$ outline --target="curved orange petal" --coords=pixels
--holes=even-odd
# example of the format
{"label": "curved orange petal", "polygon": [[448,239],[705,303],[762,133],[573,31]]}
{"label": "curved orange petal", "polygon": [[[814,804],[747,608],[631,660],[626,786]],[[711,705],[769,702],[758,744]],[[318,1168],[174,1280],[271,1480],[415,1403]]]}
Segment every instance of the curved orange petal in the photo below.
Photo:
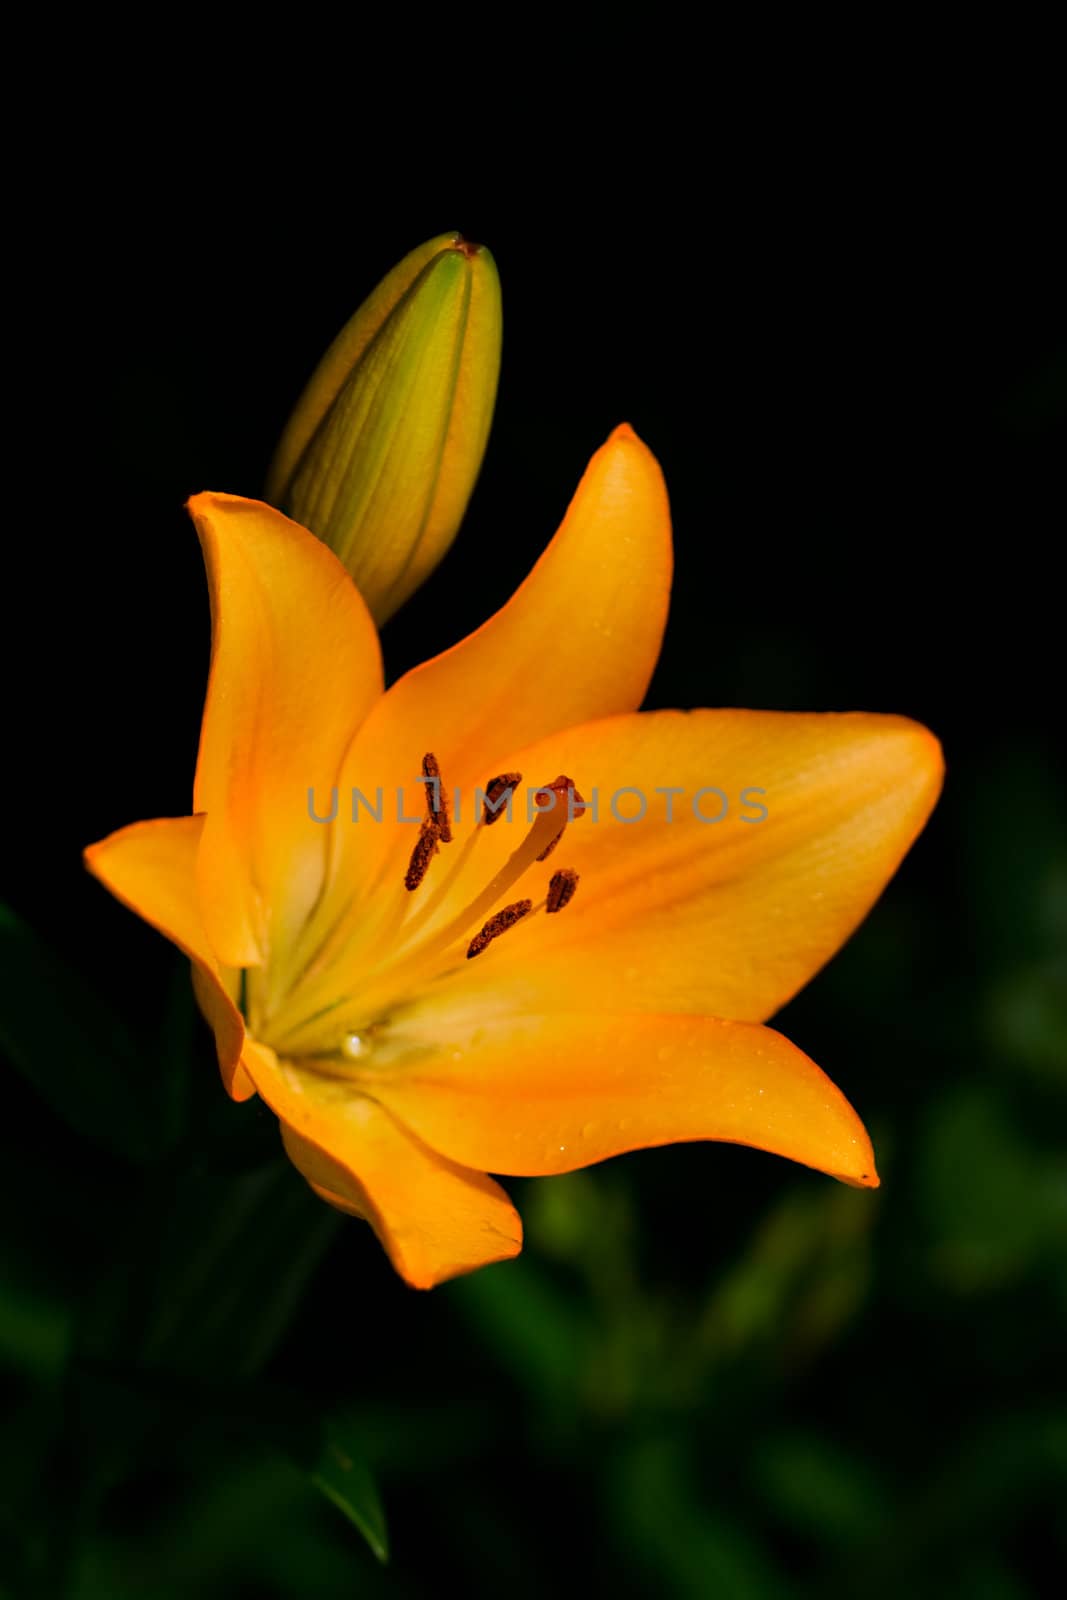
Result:
{"label": "curved orange petal", "polygon": [[312,790],[319,815],[327,815],[344,751],[383,688],[377,631],[363,602],[337,559],[313,535],[263,503],[220,494],[198,494],[188,504],[203,545],[213,605],[213,652],[194,791],[194,809],[206,814],[198,871],[206,926],[213,947],[228,965],[261,965],[273,940],[275,946],[299,926],[321,888],[329,830],[309,817],[308,794]]}
{"label": "curved orange petal", "polygon": [[205,819],[199,816],[138,822],[120,830],[86,849],[83,856],[90,871],[120,900],[173,942],[192,961],[195,989],[202,1011],[213,1029],[224,1083],[234,1099],[244,1100],[256,1091],[239,1063],[245,1039],[243,1020],[226,989],[221,968],[208,940],[196,895],[196,864]]}
{"label": "curved orange petal", "polygon": [[[599,806],[567,829],[549,863],[533,868],[508,894],[542,899],[552,871],[567,866],[579,872],[578,890],[564,913],[528,919],[440,989],[432,1024],[447,1037],[448,1011],[483,1005],[495,1010],[589,1009],[601,996],[606,1007],[669,1012],[694,1012],[746,1021],[764,1021],[811,979],[864,918],[923,826],[939,794],[943,768],[940,747],[926,729],[903,718],[862,714],[797,714],[731,710],[648,713],[576,728],[512,758],[512,765],[539,781],[559,771],[572,775],[584,797]],[[469,899],[527,824],[520,805],[512,825],[502,819],[470,853],[441,917]]]}
{"label": "curved orange petal", "polygon": [[447,1048],[362,1077],[362,1086],[418,1137],[450,1160],[507,1175],[545,1175],[573,1170],[633,1149],[694,1140],[718,1140],[759,1147],[861,1186],[877,1186],[873,1155],[864,1127],[844,1097],[819,1068],[783,1036],[765,1027],[704,1017],[578,1013],[474,1020],[462,1038],[453,1031]]}
{"label": "curved orange petal", "polygon": [[406,674],[391,689],[360,732],[352,770],[366,777],[365,755],[376,768],[406,776],[428,748],[436,752],[448,777],[470,771],[480,777],[486,759],[572,724],[635,709],[640,704],[658,658],[667,612],[672,561],[669,509],[663,475],[653,455],[627,425],[621,425],[592,458],[557,533],[511,601],[465,640]]}
{"label": "curved orange petal", "polygon": [[412,1287],[423,1288],[518,1254],[522,1243],[522,1223],[503,1190],[482,1172],[469,1170],[432,1151],[398,1125],[386,1110],[342,1081],[305,1071],[278,1059],[271,1050],[248,1041],[245,1048],[244,1064],[261,1095],[279,1117],[288,1154],[307,1180],[325,1200],[370,1221],[398,1272]]}
{"label": "curved orange petal", "polygon": [[479,629],[451,649],[412,670],[391,687],[360,730],[344,768],[342,796],[356,787],[372,798],[378,786],[384,791],[386,826],[348,827],[341,836],[342,854],[332,881],[344,895],[371,870],[372,858],[401,840],[410,851],[410,828],[395,826],[397,786],[407,786],[407,816],[421,814],[426,792],[415,783],[425,751],[437,754],[446,785],[483,783],[493,776],[492,764],[503,752],[578,722],[635,709],[643,697],[659,654],[668,606],[672,559],[669,507],[662,473],[653,455],[627,425],[621,425],[593,456],[557,533],[514,597]]}

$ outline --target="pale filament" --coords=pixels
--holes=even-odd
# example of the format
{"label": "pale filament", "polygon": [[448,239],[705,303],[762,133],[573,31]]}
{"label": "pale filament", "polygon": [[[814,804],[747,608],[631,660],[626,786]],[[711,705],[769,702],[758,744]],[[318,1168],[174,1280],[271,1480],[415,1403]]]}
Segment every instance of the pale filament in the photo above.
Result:
{"label": "pale filament", "polygon": [[[443,844],[451,841],[445,811],[445,833],[434,832],[434,815],[427,789],[428,817],[412,855],[405,886],[392,895],[368,895],[370,914],[357,929],[351,925],[355,907],[346,906],[313,950],[299,975],[286,986],[292,1003],[279,1006],[269,1033],[271,1045],[283,1054],[317,1060],[336,1051],[332,1023],[327,1033],[323,1024],[341,1010],[359,1010],[359,1018],[347,1032],[363,1033],[410,997],[460,968],[474,935],[476,944],[487,925],[486,919],[535,862],[545,859],[562,836],[571,812],[570,791],[545,784],[541,794],[553,794],[554,804],[538,813],[523,840],[478,895],[434,933],[431,927],[471,860],[479,838],[491,819],[483,813],[427,898],[415,897]],[[347,977],[339,969],[339,946],[347,936],[352,959],[372,945],[378,956]],[[561,906],[554,880],[546,899],[522,914],[522,919]],[[423,758],[423,774],[440,775],[434,756]],[[397,853],[388,850],[385,855],[395,862]],[[322,1049],[326,1037],[332,1041],[329,1050]],[[486,950],[493,936],[478,948]],[[346,992],[334,999],[340,986]]]}

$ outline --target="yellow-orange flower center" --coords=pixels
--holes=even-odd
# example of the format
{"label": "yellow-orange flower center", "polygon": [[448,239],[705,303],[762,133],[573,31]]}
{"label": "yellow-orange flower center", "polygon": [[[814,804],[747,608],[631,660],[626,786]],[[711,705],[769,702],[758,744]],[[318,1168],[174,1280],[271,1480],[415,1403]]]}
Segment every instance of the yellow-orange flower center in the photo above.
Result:
{"label": "yellow-orange flower center", "polygon": [[563,774],[532,792],[532,823],[522,840],[479,892],[451,915],[442,915],[484,832],[506,813],[510,818],[512,795],[523,774],[506,772],[490,780],[483,791],[482,813],[452,860],[434,865],[443,848],[454,844],[452,821],[440,766],[431,751],[421,760],[427,807],[401,885],[372,924],[373,935],[358,935],[352,944],[352,966],[348,965],[343,931],[354,927],[350,919],[328,931],[268,1009],[255,1006],[256,983],[248,985],[248,1019],[253,1032],[280,1055],[329,1074],[349,1074],[357,1063],[387,1064],[401,1049],[403,1015],[435,986],[463,971],[468,961],[485,954],[494,942],[538,913],[558,914],[572,901],[579,875],[568,867],[553,873],[538,905],[529,896],[508,902],[506,896],[531,869],[552,855],[566,829],[587,808],[572,779]]}

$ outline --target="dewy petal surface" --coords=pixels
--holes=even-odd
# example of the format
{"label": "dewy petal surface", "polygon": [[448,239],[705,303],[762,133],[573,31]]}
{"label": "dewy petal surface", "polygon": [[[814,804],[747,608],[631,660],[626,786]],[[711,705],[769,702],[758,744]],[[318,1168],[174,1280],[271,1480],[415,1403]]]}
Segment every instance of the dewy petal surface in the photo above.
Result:
{"label": "dewy petal surface", "polygon": [[[439,990],[437,1020],[447,1029],[450,1012],[479,1004],[491,1011],[587,1008],[594,999],[613,1009],[622,995],[627,1009],[696,1013],[762,1022],[787,1002],[832,956],[868,912],[926,821],[942,785],[941,747],[925,728],[904,718],[863,714],[809,714],[707,710],[640,714],[577,728],[509,758],[515,769],[532,775],[568,771],[588,801],[596,790],[598,810],[568,828],[551,863],[580,873],[578,892],[562,916],[533,918]],[[451,903],[459,904],[526,823],[518,808],[514,824],[501,821],[471,855],[470,869],[458,876]],[[512,894],[543,895],[549,867],[515,884]],[[728,799],[727,813],[719,822],[699,821],[693,805],[712,818],[723,806],[719,792]],[[642,820],[618,821],[611,808],[615,797],[620,816],[637,816],[643,796],[648,810]],[[764,821],[741,820],[760,806],[767,808]],[[656,791],[669,787],[683,791],[671,799]]]}
{"label": "dewy petal surface", "polygon": [[693,1016],[615,1014],[473,1019],[464,1037],[453,1031],[448,1048],[364,1079],[364,1087],[420,1138],[453,1161],[507,1175],[547,1175],[570,1171],[630,1150],[690,1140],[719,1140],[755,1146],[861,1186],[877,1185],[873,1154],[864,1127],[845,1098],[820,1069],[782,1035],[766,1027]]}
{"label": "dewy petal surface", "polygon": [[378,635],[368,611],[340,563],[313,535],[263,503],[226,495],[200,494],[189,505],[203,546],[212,602],[213,650],[194,793],[194,810],[207,814],[198,867],[207,933],[221,960],[232,966],[262,965],[268,950],[298,927],[320,890],[324,870],[327,829],[309,819],[307,791],[328,796],[348,743],[383,689]]}
{"label": "dewy petal surface", "polygon": [[308,1072],[278,1060],[272,1051],[249,1042],[244,1062],[261,1095],[282,1121],[288,1153],[310,1183],[326,1199],[371,1221],[397,1270],[414,1287],[427,1288],[440,1281],[519,1254],[522,1241],[522,1223],[503,1190],[487,1176],[451,1162],[409,1135],[380,1104],[354,1091],[347,1083]]}
{"label": "dewy petal surface", "polygon": [[239,1061],[246,1036],[242,1019],[225,987],[224,976],[208,940],[196,892],[196,864],[205,819],[199,816],[147,821],[130,825],[86,849],[85,862],[94,875],[119,899],[167,937],[192,960],[198,998],[215,1035],[223,1079],[232,1096],[241,1101],[255,1092]]}

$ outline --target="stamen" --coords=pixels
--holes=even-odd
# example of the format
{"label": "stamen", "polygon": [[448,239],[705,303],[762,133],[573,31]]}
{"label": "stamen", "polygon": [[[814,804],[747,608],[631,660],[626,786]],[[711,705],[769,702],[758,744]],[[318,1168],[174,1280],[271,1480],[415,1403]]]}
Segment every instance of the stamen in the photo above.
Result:
{"label": "stamen", "polygon": [[504,908],[486,921],[481,930],[470,942],[467,952],[467,960],[471,959],[484,951],[493,940],[505,932],[529,913],[533,903],[531,899],[524,899]]}
{"label": "stamen", "polygon": [[492,779],[486,787],[483,814],[483,820],[486,826],[493,825],[507,810],[507,804],[500,804],[508,790],[512,790],[522,782],[522,773],[505,773]]}
{"label": "stamen", "polygon": [[[382,1016],[424,986],[455,970],[455,960],[466,944],[468,960],[483,952],[492,939],[533,911],[532,900],[517,901],[500,912],[492,912],[567,824],[554,810],[539,812],[525,837],[479,894],[435,929],[428,926],[448,902],[448,882],[462,876],[487,818],[481,818],[464,843],[452,868],[415,915],[407,920],[397,941],[388,941],[378,952],[378,960],[367,963],[360,975],[359,1003],[365,1016]],[[409,891],[419,886],[439,845],[436,825],[425,819],[404,881]],[[571,780],[563,776],[547,787],[567,793],[571,812],[585,806]],[[286,1049],[293,1050],[304,1043],[302,1022],[284,1030]],[[497,794],[522,779],[519,774],[503,774]],[[318,1009],[310,1020],[320,1028],[323,1014]],[[333,1012],[344,1002],[334,999],[325,1009]],[[469,929],[482,925],[472,941]]]}
{"label": "stamen", "polygon": [[574,869],[562,869],[555,872],[550,881],[546,902],[546,913],[551,914],[560,912],[569,904],[575,893],[579,880],[579,875]]}
{"label": "stamen", "polygon": [[548,792],[553,792],[556,796],[565,795],[567,799],[567,817],[559,831],[537,858],[539,862],[546,860],[554,851],[563,835],[567,822],[574,813],[584,812],[585,802],[571,779],[565,775],[561,775],[551,783],[537,793],[535,800],[539,803]]}
{"label": "stamen", "polygon": [[[560,827],[554,814],[546,811],[538,815],[521,845],[513,851],[502,867],[479,894],[441,928],[421,942],[418,930],[414,931],[413,940],[392,954],[390,964],[395,972],[401,968],[418,971],[446,951],[461,935],[465,937],[470,926],[478,924],[516,883],[537,858],[546,843]],[[462,849],[467,852],[482,829],[480,823]]]}
{"label": "stamen", "polygon": [[438,850],[438,828],[432,818],[428,818],[421,825],[419,835],[412,852],[405,878],[405,886],[408,891],[414,891],[422,882],[428,870],[431,860]]}
{"label": "stamen", "polygon": [[441,843],[451,843],[453,839],[447,795],[441,777],[440,767],[433,752],[427,752],[422,759],[422,771],[424,779],[433,780],[426,783],[427,810],[429,820],[435,824]]}

